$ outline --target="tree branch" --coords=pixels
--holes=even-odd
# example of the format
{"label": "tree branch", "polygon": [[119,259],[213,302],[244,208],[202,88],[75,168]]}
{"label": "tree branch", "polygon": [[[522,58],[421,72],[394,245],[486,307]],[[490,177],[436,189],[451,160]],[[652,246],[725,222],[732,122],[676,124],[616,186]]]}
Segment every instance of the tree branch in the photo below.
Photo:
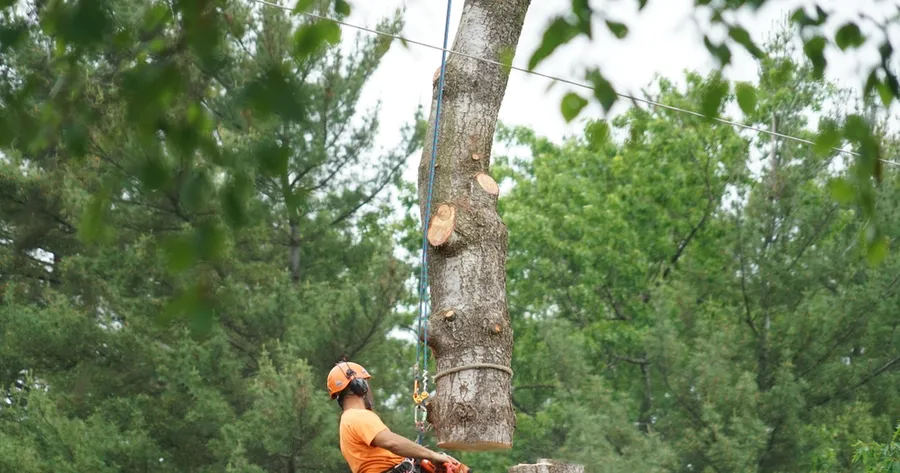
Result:
{"label": "tree branch", "polygon": [[387,296],[388,303],[379,312],[374,318],[368,317],[371,322],[368,331],[359,344],[346,355],[349,358],[353,358],[369,344],[376,332],[392,309],[397,298],[397,294],[391,294]]}
{"label": "tree branch", "polygon": [[5,276],[5,278],[9,278],[11,276],[17,276],[36,280],[52,284],[58,285],[62,284],[60,280],[48,276],[29,274],[22,272],[12,273]]}
{"label": "tree branch", "polygon": [[630,321],[631,317],[625,315],[620,306],[615,300],[611,292],[607,286],[598,286],[595,290],[597,293],[602,291],[615,313],[615,317],[606,318],[609,320],[613,320]]}
{"label": "tree branch", "polygon": [[626,362],[631,364],[640,365],[642,366],[651,364],[651,361],[645,358],[636,358],[625,356],[619,355],[611,351],[608,351],[607,354],[611,357],[617,360]]}
{"label": "tree branch", "polygon": [[[64,233],[73,234],[77,233],[76,227],[57,214],[51,212],[45,208],[41,208],[40,212],[64,227]],[[27,207],[27,203],[18,198],[12,194],[5,192],[1,194],[6,199],[23,207]]]}
{"label": "tree branch", "polygon": [[699,413],[695,412],[672,387],[668,379],[666,371],[660,364],[656,364],[657,369],[661,375],[664,384],[668,391],[671,392],[677,403],[690,414],[696,422],[698,426],[710,431],[712,436],[712,441],[716,442],[716,437],[715,433],[702,418]]}
{"label": "tree branch", "polygon": [[[819,358],[809,367],[803,370],[798,376],[802,378],[817,368],[829,358],[837,348],[849,339],[855,332],[855,328],[859,325],[858,322],[861,317],[869,313],[876,303],[876,301],[872,301],[862,310],[857,312],[852,321],[846,324],[839,324],[838,327],[847,327],[844,331],[837,332],[841,335],[836,337],[835,341],[825,354]],[[900,274],[898,274],[885,288],[882,292],[881,298],[885,297],[889,291],[891,291],[900,279]]]}
{"label": "tree branch", "polygon": [[676,264],[689,244],[694,238],[699,231],[705,224],[711,214],[714,202],[716,202],[713,199],[709,198],[703,217],[700,220],[692,229],[685,239],[683,239],[675,253],[670,259],[669,264],[665,269],[662,276],[663,280],[667,278],[671,270]]}
{"label": "tree branch", "polygon": [[778,431],[784,424],[784,419],[782,418],[777,421],[775,425],[770,432],[765,451],[759,457],[757,463],[759,471],[763,468],[760,468],[769,454],[775,447],[775,438]]}
{"label": "tree branch", "polygon": [[[350,153],[348,153],[326,177],[322,179],[315,185],[311,188],[306,189],[307,192],[313,192],[321,189],[327,185],[338,173],[345,166],[350,162],[354,155]],[[325,163],[319,163],[308,168],[302,173],[304,174],[320,166]]]}
{"label": "tree branch", "polygon": [[746,272],[743,236],[741,221],[739,216],[737,220],[738,224],[738,234],[739,256],[741,268],[741,288],[745,311],[745,321],[757,338],[759,334],[755,327],[751,312],[749,298],[747,293],[746,280]]}
{"label": "tree branch", "polygon": [[552,383],[546,384],[530,384],[514,386],[512,387],[513,391],[520,390],[543,389],[555,389],[559,387],[558,384]]}
{"label": "tree branch", "polygon": [[523,406],[515,399],[514,395],[512,396],[511,397],[512,403],[514,407],[525,414],[533,417],[534,416],[534,412],[527,409]]}
{"label": "tree branch", "polygon": [[652,418],[651,414],[653,407],[653,402],[652,387],[649,368],[647,364],[641,364],[640,367],[644,383],[644,394],[641,407],[641,414],[639,420],[642,426],[642,429],[645,434],[649,434],[651,431]]}
{"label": "tree branch", "polygon": [[397,172],[405,162],[405,160],[399,160],[395,166],[391,170],[388,175],[375,190],[361,201],[355,206],[333,220],[329,225],[333,226],[348,218],[361,208],[370,202],[390,183]]}
{"label": "tree branch", "polygon": [[839,204],[834,204],[831,208],[821,223],[817,227],[813,234],[806,240],[797,255],[788,266],[785,272],[790,272],[806,251],[821,233],[830,221],[835,212],[839,208]]}
{"label": "tree branch", "polygon": [[127,169],[118,162],[111,158],[107,152],[103,149],[95,139],[91,136],[90,138],[91,142],[94,146],[95,150],[100,158],[110,164],[117,169],[124,175],[129,177],[133,176]]}
{"label": "tree branch", "polygon": [[852,386],[839,390],[833,394],[815,403],[815,407],[819,407],[842,395],[846,394],[863,386],[890,369],[895,366],[900,366],[900,356],[899,356],[890,360],[857,383]]}

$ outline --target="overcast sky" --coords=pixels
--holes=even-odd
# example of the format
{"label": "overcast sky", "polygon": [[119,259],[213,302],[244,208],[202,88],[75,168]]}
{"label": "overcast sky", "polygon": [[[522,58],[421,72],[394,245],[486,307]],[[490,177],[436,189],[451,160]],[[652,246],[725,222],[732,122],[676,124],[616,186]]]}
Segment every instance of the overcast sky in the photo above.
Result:
{"label": "overcast sky", "polygon": [[[692,0],[651,0],[643,12],[637,13],[637,0],[592,0],[591,5],[612,19],[626,23],[631,30],[626,40],[617,40],[606,30],[600,17],[595,22],[594,42],[580,39],[560,49],[538,67],[539,72],[580,81],[586,67],[599,67],[619,92],[630,93],[644,89],[658,74],[680,82],[686,69],[704,73],[712,71],[717,65],[703,45],[702,31],[708,31],[706,18],[696,16]],[[430,106],[433,73],[440,66],[441,51],[414,45],[405,48],[396,42],[363,92],[362,106],[369,107],[381,101],[379,145],[388,148],[397,143],[399,128],[411,119],[418,105]],[[557,83],[549,93],[550,80],[513,70],[498,119],[509,125],[524,125],[555,141],[581,130],[580,123],[565,124],[559,106],[561,97],[573,87]],[[354,10],[348,22],[371,27],[401,6],[406,6],[404,37],[438,46],[442,43],[446,2],[442,0],[351,0]],[[572,0],[532,0],[520,40],[514,64],[523,68],[539,43],[544,29],[552,18],[570,7]],[[879,40],[850,55],[841,55],[832,50],[825,54],[830,64],[825,75],[843,85],[859,89],[864,81],[863,69],[878,61],[877,47],[881,36]],[[811,3],[799,0],[769,0],[767,6],[755,14],[742,15],[738,19],[759,45],[799,6]],[[849,19],[863,13],[881,19],[897,12],[899,0],[818,0],[825,9],[836,13],[828,23],[832,31]],[[747,52],[734,48],[732,63],[725,71],[728,78],[755,82],[757,66]],[[451,47],[465,0],[453,0],[449,48]],[[419,154],[409,158],[403,177],[414,183]],[[599,106],[592,104],[583,111],[581,119],[603,117]],[[900,44],[900,25],[895,25],[890,33],[893,44]],[[621,113],[629,105],[621,100],[611,114]],[[350,41],[356,33],[345,27],[344,38]],[[726,32],[720,30],[714,39],[721,39]],[[412,336],[398,331],[395,336]]]}
{"label": "overcast sky", "polygon": [[[636,92],[650,83],[657,74],[678,80],[686,69],[707,73],[717,66],[704,47],[696,20],[706,29],[706,19],[698,16],[693,7],[694,0],[652,0],[643,12],[638,13],[636,0],[591,1],[595,9],[629,26],[631,34],[623,41],[611,36],[598,18],[595,22],[595,38],[593,42],[580,39],[561,49],[538,67],[539,71],[561,77],[580,80],[585,67],[599,67],[619,92]],[[409,120],[418,104],[428,105],[432,92],[431,79],[440,62],[441,52],[415,45],[405,48],[396,42],[366,89],[361,103],[370,107],[377,99],[382,101],[381,121],[383,125],[379,143],[385,147],[395,143],[399,127]],[[559,103],[563,93],[574,89],[564,84],[557,84],[548,92],[549,80],[513,70],[498,119],[508,124],[530,126],[541,135],[557,140],[580,129],[579,123],[566,124],[560,114]],[[378,19],[406,6],[404,37],[440,46],[442,41],[446,2],[442,0],[357,0],[352,2],[354,9],[349,22],[374,27]],[[571,0],[532,0],[521,37],[514,64],[523,67],[539,43],[544,29],[553,16],[570,8]],[[740,20],[759,44],[797,7],[811,3],[797,0],[769,0],[766,7],[754,15],[741,15]],[[833,28],[863,12],[877,18],[884,18],[898,9],[898,0],[819,0],[824,9],[838,13],[828,24]],[[875,42],[859,53],[840,55],[832,51],[827,75],[847,86],[862,85],[862,66],[872,64],[878,59]],[[733,80],[754,80],[757,66],[746,52],[734,48],[733,64],[726,69],[726,75]],[[453,0],[450,48],[465,0]],[[582,118],[603,116],[600,108],[593,104],[583,112]],[[413,180],[418,156],[409,161],[405,175]],[[894,44],[900,44],[900,24],[891,33]],[[621,102],[613,109],[612,114],[620,113],[628,104]],[[345,38],[350,39],[355,32],[345,28]]]}

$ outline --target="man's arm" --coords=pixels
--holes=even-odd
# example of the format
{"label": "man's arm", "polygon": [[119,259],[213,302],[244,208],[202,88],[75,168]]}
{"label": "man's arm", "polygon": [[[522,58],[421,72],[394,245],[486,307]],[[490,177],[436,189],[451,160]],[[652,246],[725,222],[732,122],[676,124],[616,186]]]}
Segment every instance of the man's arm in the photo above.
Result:
{"label": "man's arm", "polygon": [[375,436],[371,445],[386,449],[397,455],[410,458],[419,459],[426,459],[438,465],[449,462],[456,462],[453,458],[443,454],[435,452],[404,437],[396,434],[388,430],[383,430]]}

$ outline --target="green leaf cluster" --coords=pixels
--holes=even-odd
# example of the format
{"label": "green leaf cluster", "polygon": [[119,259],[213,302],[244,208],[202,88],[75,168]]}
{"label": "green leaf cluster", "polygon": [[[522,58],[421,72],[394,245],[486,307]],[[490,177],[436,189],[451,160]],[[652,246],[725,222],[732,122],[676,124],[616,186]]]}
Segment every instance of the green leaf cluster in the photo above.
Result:
{"label": "green leaf cluster", "polygon": [[[346,471],[337,446],[337,410],[324,389],[324,375],[342,355],[363,360],[374,375],[379,410],[389,405],[389,394],[408,388],[409,345],[387,335],[407,318],[397,308],[408,302],[407,280],[411,269],[393,254],[397,224],[387,204],[408,154],[422,145],[421,116],[412,116],[392,149],[377,150],[378,112],[360,107],[360,93],[387,50],[383,41],[361,36],[355,49],[340,48],[334,29],[278,9],[236,1],[98,1],[38,2],[0,16],[0,158],[0,388],[5,402],[0,407],[0,470],[28,472],[223,472]],[[383,418],[402,433],[412,430],[406,416],[387,411]],[[403,22],[396,16],[380,21],[380,29],[398,32]],[[311,11],[327,12],[330,2],[310,2]],[[337,2],[337,12],[348,14],[347,2]]]}
{"label": "green leaf cluster", "polygon": [[[499,471],[498,465],[552,458],[584,464],[586,472],[832,472],[863,471],[854,458],[860,441],[870,446],[865,455],[890,451],[870,443],[889,438],[900,416],[900,334],[895,330],[900,264],[894,254],[875,254],[881,265],[870,265],[872,254],[862,237],[872,231],[859,217],[865,211],[846,183],[857,172],[835,152],[821,154],[806,144],[741,132],[726,124],[658,107],[632,110],[612,120],[588,123],[584,135],[556,143],[521,128],[501,128],[497,138],[511,152],[497,160],[510,191],[500,200],[501,214],[510,231],[507,285],[515,335],[513,398],[517,411],[516,437],[512,452],[465,456],[477,468]],[[823,102],[842,109],[845,92],[816,77],[815,66],[792,58],[782,45],[768,50],[754,86],[726,84],[719,76],[686,75],[681,84],[660,78],[651,99],[673,107],[717,110],[737,103],[753,123],[770,123],[774,114],[779,132],[814,140],[816,134],[807,117],[817,116],[820,126],[848,130],[864,112],[841,113],[823,110]],[[900,172],[885,167],[881,191],[872,197],[886,242],[899,237]],[[898,136],[881,134],[873,140],[881,149],[898,149]]]}
{"label": "green leaf cluster", "polygon": [[[835,25],[838,14],[828,10],[827,2],[815,1],[808,5],[797,6],[791,13],[780,34],[802,42],[802,52],[815,78],[822,78],[828,65],[826,53],[832,52],[841,57],[870,53],[864,48],[877,49],[878,61],[865,67],[864,98],[882,112],[889,109],[895,100],[900,100],[900,81],[897,77],[895,47],[888,29],[900,19],[900,14],[882,19],[864,15]],[[885,155],[878,145],[876,124],[860,117],[843,128],[827,130],[817,143],[820,148],[830,148],[838,143],[847,142],[857,154],[855,177],[848,181],[856,200],[864,209],[863,218],[871,220],[876,219],[876,211],[871,204],[882,180],[881,161]],[[696,0],[695,9],[711,19],[711,28],[726,28],[729,36],[724,42],[713,42],[708,31],[700,31],[704,46],[712,57],[716,58],[721,69],[731,65],[734,47],[742,48],[762,63],[767,60],[766,47],[759,46],[748,30],[733,20],[738,12],[754,15],[762,7],[776,3],[772,0],[735,0],[719,2]],[[602,19],[617,40],[625,38],[629,30],[626,24],[606,18],[604,10],[595,10],[584,0],[573,0],[570,12],[556,18],[545,28],[541,41],[529,58],[528,69],[534,69],[561,47],[579,38],[594,39],[590,26],[592,18]],[[595,68],[587,67],[586,77],[595,89],[595,97],[607,113],[619,98],[607,79]],[[717,117],[722,111],[718,108],[728,91],[725,83],[716,83],[707,90],[705,97],[694,110],[709,117]],[[570,93],[563,98],[562,113],[567,122],[573,120],[587,104],[577,95]],[[745,114],[752,115],[755,101],[751,87],[742,84],[737,90],[738,103]],[[865,240],[870,252],[878,256],[884,252],[885,241],[880,229],[876,230]],[[863,33],[863,28],[877,30],[883,38],[878,40]],[[638,9],[643,10],[649,1],[638,0]],[[880,98],[880,107],[874,102]],[[881,259],[873,256],[873,262]]]}

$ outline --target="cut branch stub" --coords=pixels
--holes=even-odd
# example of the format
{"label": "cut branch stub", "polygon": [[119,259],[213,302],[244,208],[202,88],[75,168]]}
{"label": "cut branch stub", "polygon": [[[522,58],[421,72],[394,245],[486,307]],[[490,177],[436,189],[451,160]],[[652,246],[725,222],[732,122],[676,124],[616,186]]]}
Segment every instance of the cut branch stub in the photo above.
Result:
{"label": "cut branch stub", "polygon": [[440,76],[440,73],[441,69],[439,66],[434,73],[432,83],[433,81],[433,86],[437,85],[438,80]]}
{"label": "cut branch stub", "polygon": [[436,247],[443,245],[451,238],[455,229],[456,219],[456,209],[453,205],[447,204],[441,204],[431,219],[429,226],[427,237],[430,244]]}
{"label": "cut branch stub", "polygon": [[489,194],[496,196],[499,195],[499,186],[495,180],[489,175],[485,173],[479,173],[474,177],[483,190]]}

